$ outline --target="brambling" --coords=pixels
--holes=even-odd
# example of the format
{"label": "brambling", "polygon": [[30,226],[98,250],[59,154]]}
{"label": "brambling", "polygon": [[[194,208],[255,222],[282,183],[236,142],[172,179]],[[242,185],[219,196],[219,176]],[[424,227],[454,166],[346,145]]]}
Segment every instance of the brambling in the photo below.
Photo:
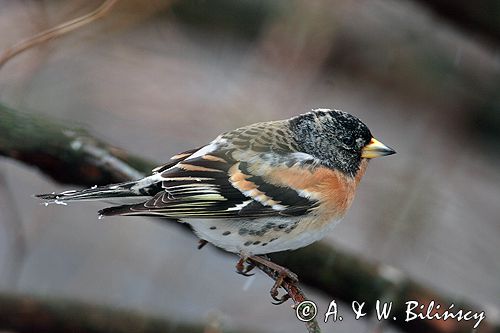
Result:
{"label": "brambling", "polygon": [[[239,254],[242,259],[238,262],[237,270],[244,275],[252,268],[243,266],[248,257],[257,262],[271,265],[267,260],[257,256],[280,251],[296,249],[310,244],[324,237],[346,213],[352,202],[358,185],[366,169],[370,159],[395,153],[395,151],[373,138],[368,127],[357,118],[342,111],[326,109],[318,109],[289,119],[252,124],[220,135],[208,144],[173,156],[170,162],[154,169],[151,175],[139,180],[76,191],[37,195],[42,199],[60,202],[87,200],[115,201],[122,204],[99,211],[100,216],[158,216],[189,224],[199,238],[225,250]],[[287,275],[294,277],[283,268]],[[281,269],[274,264],[273,269]]]}

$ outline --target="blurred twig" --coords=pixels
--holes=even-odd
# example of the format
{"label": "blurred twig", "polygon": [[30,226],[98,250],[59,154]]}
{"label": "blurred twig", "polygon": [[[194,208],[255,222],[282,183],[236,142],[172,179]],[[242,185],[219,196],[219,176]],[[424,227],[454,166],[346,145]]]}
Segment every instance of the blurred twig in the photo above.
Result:
{"label": "blurred twig", "polygon": [[[270,255],[273,261],[297,273],[303,283],[322,291],[326,294],[348,302],[357,301],[366,302],[366,309],[374,309],[375,302],[390,294],[394,301],[393,312],[398,319],[387,323],[403,328],[407,332],[455,333],[471,331],[472,322],[449,322],[445,328],[437,320],[404,322],[405,300],[416,300],[423,304],[428,304],[431,299],[445,307],[454,302],[456,308],[479,310],[481,309],[448,297],[411,279],[397,269],[382,264],[372,263],[352,254],[346,253],[324,242],[318,242],[293,252],[283,252]],[[0,154],[39,168],[47,175],[62,183],[83,185],[104,184],[129,180],[131,176],[112,164],[103,164],[96,157],[85,152],[78,143],[84,138],[86,144],[96,146],[140,172],[149,173],[155,164],[127,153],[94,138],[84,131],[70,128],[46,117],[40,117],[13,110],[0,103]],[[497,324],[483,322],[481,326],[500,329]]]}
{"label": "blurred twig", "polygon": [[4,51],[0,56],[0,70],[4,64],[12,58],[28,49],[40,44],[61,36],[88,24],[106,15],[119,0],[105,0],[97,9],[87,14],[66,22],[54,27],[41,32],[29,38],[19,42]]}
{"label": "blurred twig", "polygon": [[106,332],[121,333],[153,333],[157,332],[174,333],[178,332],[187,333],[204,333],[204,327],[190,323],[181,323],[176,320],[155,317],[127,310],[61,299],[53,299],[13,294],[0,294],[0,332],[16,332],[20,333],[37,332],[65,333],[70,332],[85,332],[102,333]]}

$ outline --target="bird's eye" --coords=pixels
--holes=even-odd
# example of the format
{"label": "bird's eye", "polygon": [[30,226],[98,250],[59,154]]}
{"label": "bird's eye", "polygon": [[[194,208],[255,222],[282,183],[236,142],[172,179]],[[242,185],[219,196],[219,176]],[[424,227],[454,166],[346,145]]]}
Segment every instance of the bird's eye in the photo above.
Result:
{"label": "bird's eye", "polygon": [[353,138],[349,136],[345,137],[344,136],[341,140],[344,145],[345,143],[345,145],[350,147],[351,146],[354,144],[354,138]]}

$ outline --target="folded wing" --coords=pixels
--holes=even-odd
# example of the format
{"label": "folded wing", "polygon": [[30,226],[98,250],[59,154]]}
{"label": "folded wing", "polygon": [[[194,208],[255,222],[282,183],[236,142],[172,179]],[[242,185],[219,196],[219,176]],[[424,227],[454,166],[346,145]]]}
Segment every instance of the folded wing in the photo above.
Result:
{"label": "folded wing", "polygon": [[[108,208],[99,212],[103,215],[151,215],[162,216],[176,219],[189,218],[255,218],[267,216],[278,216],[282,215],[295,216],[306,214],[318,205],[315,200],[302,196],[298,191],[283,184],[270,183],[266,176],[266,169],[270,166],[251,155],[246,161],[241,155],[241,151],[229,148],[212,151],[208,150],[204,155],[195,153],[175,164],[157,169],[159,180],[164,190],[159,192],[151,199],[141,204],[129,205]],[[295,155],[291,155],[287,160],[293,159]],[[236,153],[238,159],[232,157]]]}

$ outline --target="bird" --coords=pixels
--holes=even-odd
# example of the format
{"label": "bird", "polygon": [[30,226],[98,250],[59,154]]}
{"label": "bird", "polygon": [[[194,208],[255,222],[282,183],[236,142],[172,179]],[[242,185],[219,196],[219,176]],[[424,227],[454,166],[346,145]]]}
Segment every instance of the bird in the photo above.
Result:
{"label": "bird", "polygon": [[[204,245],[208,242],[226,251],[238,254],[240,258],[236,266],[239,273],[246,275],[257,263],[268,266],[294,281],[298,278],[287,269],[271,262],[266,256],[270,253],[301,248],[321,239],[343,218],[351,205],[357,188],[370,160],[374,158],[393,154],[396,152],[373,137],[368,127],[355,116],[339,110],[320,108],[288,119],[256,123],[223,133],[206,145],[180,153],[172,157],[169,162],[152,170],[152,174],[142,179],[72,191],[35,195],[47,202],[65,203],[74,201],[97,200],[111,202],[116,205],[98,211],[99,217],[110,216],[157,216],[189,225]],[[274,284],[271,294],[276,301],[278,285]],[[252,264],[245,265],[250,257]]]}

